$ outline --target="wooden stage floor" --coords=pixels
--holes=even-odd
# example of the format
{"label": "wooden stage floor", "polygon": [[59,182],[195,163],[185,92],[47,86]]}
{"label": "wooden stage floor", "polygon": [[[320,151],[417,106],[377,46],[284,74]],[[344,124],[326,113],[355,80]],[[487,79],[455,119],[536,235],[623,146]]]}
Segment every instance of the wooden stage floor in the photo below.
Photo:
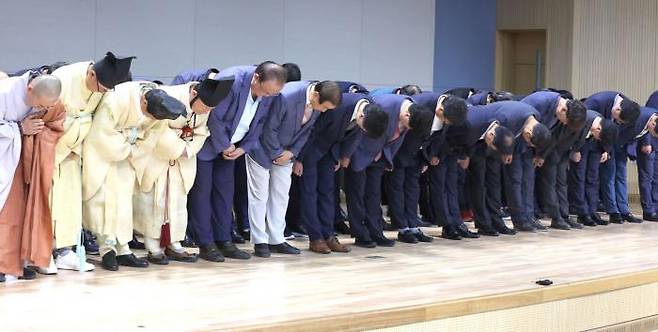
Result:
{"label": "wooden stage floor", "polygon": [[[168,266],[137,269],[122,267],[119,272],[106,272],[97,265],[97,271],[83,274],[63,270],[58,276],[40,276],[36,281],[11,281],[0,285],[0,329],[7,331],[70,331],[77,330],[100,331],[161,331],[232,330],[266,324],[270,327],[290,321],[297,321],[336,315],[347,315],[539,288],[535,280],[549,278],[557,285],[658,268],[658,223],[646,222],[642,224],[609,225],[570,231],[551,230],[543,233],[454,241],[437,238],[433,243],[411,245],[397,242],[394,248],[355,249],[349,254],[320,255],[309,252],[305,241],[297,240],[291,242],[303,250],[301,257],[274,255],[269,259],[253,258],[247,262],[231,260],[224,263],[200,262],[196,264],[173,263]],[[425,233],[438,236],[440,228],[428,228]],[[351,239],[343,238],[343,242],[351,244]]]}

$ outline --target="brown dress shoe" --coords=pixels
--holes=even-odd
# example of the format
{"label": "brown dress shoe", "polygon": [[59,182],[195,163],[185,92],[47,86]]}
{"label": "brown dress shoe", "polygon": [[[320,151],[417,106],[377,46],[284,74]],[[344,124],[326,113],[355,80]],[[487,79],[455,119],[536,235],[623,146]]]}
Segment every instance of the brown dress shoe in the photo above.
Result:
{"label": "brown dress shoe", "polygon": [[322,254],[327,254],[331,253],[331,249],[328,247],[327,243],[323,240],[316,240],[310,242],[309,247],[310,251]]}
{"label": "brown dress shoe", "polygon": [[193,263],[197,261],[198,257],[196,254],[191,254],[186,251],[180,252],[180,253],[170,249],[171,248],[166,248],[165,251],[165,255],[170,259],[176,261],[188,263]]}
{"label": "brown dress shoe", "polygon": [[329,238],[325,241],[327,246],[329,247],[332,252],[337,252],[346,253],[351,251],[352,250],[348,247],[340,243],[338,239],[336,237],[333,237]]}

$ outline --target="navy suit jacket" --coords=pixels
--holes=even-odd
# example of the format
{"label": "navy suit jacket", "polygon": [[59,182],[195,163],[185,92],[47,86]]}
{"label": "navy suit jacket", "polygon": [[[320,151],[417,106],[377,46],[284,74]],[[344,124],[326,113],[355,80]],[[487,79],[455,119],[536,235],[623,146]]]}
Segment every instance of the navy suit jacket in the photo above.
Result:
{"label": "navy suit jacket", "polygon": [[534,107],[539,112],[540,116],[537,120],[548,127],[549,129],[556,125],[559,122],[555,113],[559,100],[561,97],[559,93],[547,91],[539,91],[531,94],[522,99],[521,102],[524,102]]}
{"label": "navy suit jacket", "polygon": [[489,108],[494,110],[496,119],[502,125],[508,128],[516,136],[520,134],[523,127],[529,117],[534,116],[538,121],[540,118],[540,114],[535,108],[525,103],[517,101],[501,101],[484,106],[484,108]]}
{"label": "navy suit jacket", "polygon": [[637,144],[643,145],[652,145],[652,135],[648,132],[640,137],[637,137],[643,130],[652,116],[658,112],[656,109],[649,107],[640,107],[640,115],[634,127],[626,128],[619,133],[618,145],[621,146],[628,144],[627,151],[631,157],[636,157],[636,150]]}
{"label": "navy suit jacket", "polygon": [[612,108],[614,104],[615,97],[621,93],[613,91],[604,91],[593,94],[587,98],[584,102],[588,110],[589,109],[595,111],[603,115],[605,119],[613,120],[612,115]]}
{"label": "navy suit jacket", "polygon": [[342,93],[350,93],[350,87],[354,87],[356,90],[355,92],[359,93],[368,94],[369,90],[359,83],[347,81],[336,81],[336,82],[340,88]]}
{"label": "navy suit jacket", "polygon": [[491,107],[497,103],[487,105],[469,106],[465,125],[460,128],[468,131],[468,140],[466,145],[468,150],[468,154],[472,153],[475,146],[482,136],[493,122],[497,120],[496,116],[497,108]]}
{"label": "navy suit jacket", "polygon": [[316,121],[312,132],[297,159],[306,162],[316,162],[330,152],[336,161],[343,157],[350,157],[362,136],[363,131],[359,126],[355,125],[348,129],[353,115],[356,104],[360,101],[365,99],[373,103],[375,102],[365,94],[357,93],[343,93],[341,105],[332,111],[322,113]]}
{"label": "navy suit jacket", "polygon": [[[222,156],[221,153],[231,145],[230,141],[238,125],[243,112],[250,89],[251,82],[255,70],[255,66],[238,66],[227,68],[219,73],[219,77],[225,77],[234,76],[235,80],[231,90],[227,97],[218,104],[209,115],[208,124],[210,135],[204,144],[198,155],[198,159],[205,161],[210,161]],[[271,106],[272,102],[275,97],[263,97],[260,102],[255,115],[250,125],[248,133],[241,141],[239,145],[247,153],[249,153],[258,147],[263,124],[265,116]]]}
{"label": "navy suit jacket", "polygon": [[482,91],[478,91],[466,99],[466,102],[471,105],[486,105],[487,103],[487,98],[491,93],[491,91],[481,90]]}
{"label": "navy suit jacket", "polygon": [[273,160],[277,158],[286,150],[291,151],[295,157],[298,156],[313,129],[314,123],[320,115],[319,111],[313,111],[310,119],[302,126],[302,121],[307,100],[307,89],[312,82],[306,81],[295,81],[286,83],[280,95],[276,99],[273,106],[266,118],[260,139],[260,145],[249,153],[249,156],[261,166],[267,169],[271,167]]}
{"label": "navy suit jacket", "polygon": [[400,137],[394,141],[389,142],[394,135],[399,125],[399,119],[400,107],[404,100],[412,100],[408,96],[389,94],[373,96],[374,101],[381,106],[384,111],[389,115],[389,123],[385,135],[379,138],[375,139],[363,136],[351,157],[350,166],[351,169],[358,172],[367,168],[374,160],[377,155],[382,151],[382,156],[392,168],[393,163],[393,159],[403,140],[407,131],[400,133]]}
{"label": "navy suit jacket", "polygon": [[178,85],[187,83],[193,81],[200,81],[207,76],[207,74],[211,69],[195,69],[191,70],[182,72],[175,76],[170,85]]}

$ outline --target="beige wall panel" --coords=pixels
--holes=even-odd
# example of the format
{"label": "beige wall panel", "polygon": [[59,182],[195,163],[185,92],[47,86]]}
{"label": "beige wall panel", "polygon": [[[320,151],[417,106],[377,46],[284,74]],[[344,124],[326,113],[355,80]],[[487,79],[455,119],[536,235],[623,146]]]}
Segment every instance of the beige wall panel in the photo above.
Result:
{"label": "beige wall panel", "polygon": [[627,1],[605,0],[576,0],[574,7],[574,38],[573,67],[573,93],[579,96],[585,96],[601,90],[617,90],[623,92],[643,105],[650,93],[656,89],[658,56],[656,50],[658,23],[658,0],[635,0]]}

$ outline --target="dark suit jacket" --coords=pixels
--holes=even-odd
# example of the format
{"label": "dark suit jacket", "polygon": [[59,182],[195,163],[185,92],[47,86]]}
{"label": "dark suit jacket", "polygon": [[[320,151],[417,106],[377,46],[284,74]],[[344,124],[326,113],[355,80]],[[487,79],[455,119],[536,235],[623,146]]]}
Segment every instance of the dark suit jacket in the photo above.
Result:
{"label": "dark suit jacket", "polygon": [[[228,68],[220,72],[219,77],[225,77],[234,76],[235,79],[230,94],[218,104],[209,115],[208,124],[210,135],[204,144],[198,155],[199,160],[209,161],[221,156],[221,153],[231,145],[230,140],[238,125],[243,112],[250,89],[251,82],[255,70],[255,66],[239,66]],[[248,134],[241,141],[239,146],[249,153],[258,147],[261,132],[265,116],[275,97],[264,97],[260,102],[255,115],[250,125]]]}
{"label": "dark suit jacket", "polygon": [[[297,159],[304,162],[309,161],[316,161],[322,158],[327,153],[331,152],[334,159],[337,161],[342,157],[347,157],[351,156],[350,147],[354,147],[358,142],[347,142],[345,138],[360,137],[359,132],[362,132],[361,128],[356,125],[352,125],[348,130],[355,107],[358,102],[365,99],[373,102],[367,95],[358,93],[343,93],[341,105],[334,110],[321,114],[315,123],[314,129],[299,155]],[[341,153],[341,146],[343,146],[345,156]]]}
{"label": "dark suit jacket", "polygon": [[[295,81],[286,84],[280,94],[276,99],[265,121],[260,139],[260,145],[249,153],[249,156],[261,166],[268,169],[271,167],[273,160],[277,158],[286,150],[291,151],[296,158],[301,150],[313,129],[314,123],[321,113],[317,111],[313,111],[310,119],[302,126],[302,121],[307,100],[307,89],[312,82],[306,81]],[[328,113],[333,110],[327,110]]]}
{"label": "dark suit jacket", "polygon": [[386,133],[382,137],[375,139],[363,136],[351,157],[350,168],[355,171],[362,171],[370,165],[378,154],[382,151],[382,156],[388,163],[392,167],[395,154],[399,148],[407,131],[401,133],[399,138],[394,141],[390,142],[399,125],[399,119],[400,107],[405,99],[411,101],[411,97],[400,95],[386,94],[374,96],[373,99],[389,116],[389,124]]}

